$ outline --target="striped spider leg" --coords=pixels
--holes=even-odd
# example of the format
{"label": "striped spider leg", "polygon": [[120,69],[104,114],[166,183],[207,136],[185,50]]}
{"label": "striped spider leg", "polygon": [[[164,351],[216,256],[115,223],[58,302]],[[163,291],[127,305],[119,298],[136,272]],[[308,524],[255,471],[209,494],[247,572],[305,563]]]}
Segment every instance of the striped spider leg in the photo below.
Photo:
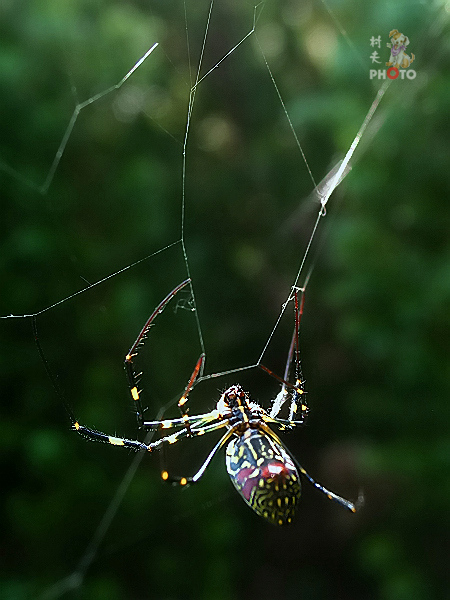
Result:
{"label": "striped spider leg", "polygon": [[[308,408],[304,398],[305,393],[300,367],[299,334],[300,323],[303,312],[305,293],[305,288],[294,288],[294,307],[295,321],[294,330],[289,350],[283,379],[263,365],[259,364],[260,368],[282,383],[282,388],[273,401],[270,413],[270,420],[265,418],[266,422],[272,422],[278,424],[280,429],[290,428],[304,424],[308,412]],[[307,478],[309,482],[330,499],[338,503],[353,512],[360,508],[364,500],[361,492],[356,503],[351,502],[329,490],[315,480],[301,465],[295,457],[289,455],[299,472]],[[291,397],[288,419],[280,419],[278,416],[284,403]],[[271,429],[265,432],[274,442],[286,450],[281,441]],[[289,376],[292,363],[295,362],[295,384],[289,383]],[[301,409],[300,418],[294,421],[299,405]],[[298,294],[299,290],[302,293],[299,305]],[[301,488],[299,484],[297,492],[300,498]]]}
{"label": "striped spider leg", "polygon": [[204,425],[213,419],[207,415],[189,417],[187,411],[183,407],[187,401],[188,395],[194,385],[197,378],[203,367],[204,361],[204,353],[200,356],[183,394],[178,403],[182,417],[171,421],[151,422],[144,422],[144,412],[138,388],[140,374],[136,374],[134,370],[133,361],[137,354],[139,347],[143,345],[151,326],[157,315],[161,313],[172,298],[183,288],[191,282],[189,278],[174,288],[157,306],[146,322],[125,358],[124,364],[130,391],[136,411],[138,426],[146,430],[178,426],[183,426],[181,430],[169,436],[163,437],[154,442],[147,444],[138,440],[133,440],[109,435],[80,424],[69,411],[73,424],[74,429],[79,433],[90,440],[103,442],[138,450],[152,451],[158,449],[165,443],[172,444],[184,437],[200,435],[209,428],[197,428],[194,432],[191,428],[191,423]]}
{"label": "striped spider leg", "polygon": [[[290,404],[289,415],[287,420],[278,419],[277,423],[282,423],[288,428],[304,424],[308,412],[308,408],[304,397],[306,393],[304,389],[304,384],[301,373],[299,343],[299,335],[300,323],[303,313],[305,290],[304,288],[294,288],[294,329],[287,358],[283,379],[263,365],[259,364],[260,368],[282,383],[282,388],[272,402],[272,406],[270,412],[271,417],[276,418],[279,414],[284,403],[290,398]],[[294,361],[295,367],[295,384],[289,382],[291,366]],[[299,418],[295,420],[299,406],[301,410]],[[298,290],[302,293],[299,306],[298,295]]]}
{"label": "striped spider leg", "polygon": [[[157,315],[161,313],[170,300],[176,295],[178,291],[185,287],[191,280],[187,279],[173,289],[157,306],[144,325],[126,356],[124,361],[124,365],[128,381],[130,392],[135,406],[138,425],[141,429],[144,424],[143,409],[140,397],[140,392],[138,389],[140,373],[136,374],[134,370],[133,360],[137,355],[138,348],[142,346],[153,323]],[[182,417],[187,416],[181,407],[186,403],[188,395],[193,386],[198,375],[203,370],[204,358],[204,354],[202,354],[199,359],[183,395],[178,402]],[[190,423],[186,421],[188,428]]]}

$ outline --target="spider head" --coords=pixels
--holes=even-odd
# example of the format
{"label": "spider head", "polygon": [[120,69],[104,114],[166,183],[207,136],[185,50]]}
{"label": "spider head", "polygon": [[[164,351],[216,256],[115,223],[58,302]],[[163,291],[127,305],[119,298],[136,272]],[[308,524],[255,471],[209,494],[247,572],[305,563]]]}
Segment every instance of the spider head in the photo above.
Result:
{"label": "spider head", "polygon": [[217,405],[217,409],[221,415],[225,415],[230,413],[237,409],[244,408],[248,408],[248,395],[239,384],[235,384],[227,389],[222,395]]}

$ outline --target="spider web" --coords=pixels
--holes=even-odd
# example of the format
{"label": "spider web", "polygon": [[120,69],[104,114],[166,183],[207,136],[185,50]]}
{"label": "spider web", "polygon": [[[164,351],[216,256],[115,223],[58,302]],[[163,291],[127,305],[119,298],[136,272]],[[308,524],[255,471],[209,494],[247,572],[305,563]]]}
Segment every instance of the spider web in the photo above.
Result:
{"label": "spider web", "polygon": [[[348,133],[346,144],[342,144],[340,156],[324,156],[310,150],[302,138],[301,123],[301,109],[288,101],[289,84],[277,75],[277,61],[282,52],[277,50],[279,31],[272,21],[273,17],[266,3],[244,7],[248,23],[239,35],[231,25],[227,35],[220,39],[216,34],[224,25],[217,3],[211,2],[202,7],[202,14],[184,4],[182,21],[185,26],[185,54],[188,58],[186,72],[175,63],[169,47],[156,38],[117,82],[90,95],[84,101],[73,74],[71,90],[75,105],[55,154],[42,182],[26,175],[9,161],[2,161],[0,166],[11,182],[29,189],[30,196],[50,205],[55,212],[56,228],[61,215],[56,207],[59,199],[67,191],[59,187],[58,177],[71,159],[70,143],[78,141],[80,122],[88,112],[98,108],[89,125],[108,126],[111,116],[105,117],[105,105],[122,124],[134,123],[137,115],[141,113],[146,93],[141,82],[152,76],[152,61],[166,60],[166,69],[178,73],[183,94],[177,90],[174,96],[182,96],[187,106],[182,114],[186,117],[181,137],[172,133],[178,126],[165,122],[163,106],[168,99],[162,92],[164,85],[154,87],[150,92],[161,99],[153,105],[155,115],[149,114],[157,134],[153,139],[163,140],[164,151],[176,153],[180,157],[177,178],[178,198],[167,209],[168,218],[157,211],[165,209],[160,200],[157,209],[142,218],[139,232],[130,231],[129,245],[120,247],[115,257],[117,267],[88,283],[81,258],[74,260],[65,253],[61,262],[48,260],[49,269],[66,270],[68,274],[61,286],[63,293],[36,310],[36,302],[42,302],[42,297],[31,296],[32,310],[5,312],[3,321],[34,321],[50,367],[56,375],[56,382],[66,395],[74,380],[61,381],[64,361],[70,359],[68,352],[60,359],[58,343],[74,343],[71,333],[71,311],[86,312],[95,305],[97,322],[101,337],[109,336],[115,321],[115,312],[104,308],[109,304],[122,305],[122,313],[131,313],[120,326],[120,339],[130,343],[153,306],[174,286],[187,276],[192,278],[191,293],[175,304],[176,314],[170,313],[170,318],[177,318],[183,349],[192,344],[193,332],[198,341],[198,352],[207,352],[206,368],[199,381],[206,381],[220,377],[226,382],[230,374],[244,376],[244,371],[253,370],[267,359],[270,367],[282,365],[284,358],[279,358],[278,338],[288,340],[286,334],[292,326],[291,301],[293,288],[307,286],[316,263],[320,227],[334,198],[333,193],[355,163],[355,151],[361,141],[367,141],[366,148],[371,148],[374,136],[387,118],[386,113],[374,118],[375,113],[391,82],[367,84],[366,96],[370,97],[363,108],[358,107],[351,119],[353,131]],[[220,287],[196,274],[206,259],[207,252],[194,234],[197,229],[206,232],[206,218],[198,228],[193,220],[198,213],[189,210],[196,201],[211,218],[212,212],[207,202],[210,180],[207,169],[198,175],[199,149],[193,147],[192,136],[202,152],[216,153],[217,159],[204,163],[213,169],[222,168],[239,146],[241,139],[215,104],[210,110],[208,84],[220,87],[221,71],[225,69],[228,76],[238,71],[235,60],[257,66],[257,80],[255,84],[248,73],[236,88],[243,96],[231,101],[240,102],[247,92],[246,86],[256,85],[264,80],[264,94],[272,95],[271,108],[279,117],[276,122],[280,138],[274,146],[273,155],[287,147],[292,158],[290,174],[295,169],[302,175],[301,191],[291,192],[291,201],[286,208],[278,204],[274,218],[274,230],[282,235],[293,228],[297,231],[301,219],[302,243],[287,234],[288,242],[280,241],[279,235],[266,242],[266,255],[252,247],[251,232],[244,234],[244,242],[234,260],[245,264],[250,273],[246,289],[242,286],[240,296],[250,295],[240,319],[232,322],[226,335],[216,328],[217,348],[227,336],[229,344],[231,332],[247,320],[253,325],[245,334],[253,338],[254,353],[252,360],[245,360],[237,350],[235,364],[222,366],[220,351],[212,348],[211,335],[204,336],[204,323],[212,319],[216,311],[219,322],[228,309],[228,303],[237,298],[232,282],[225,287],[223,278]],[[137,455],[126,470],[125,476],[73,573],[45,591],[45,598],[59,597],[69,590],[81,587],[128,489],[135,476],[142,455]],[[342,39],[352,61],[352,68],[368,77],[370,66],[362,57],[360,40],[355,43],[342,26],[335,11],[327,4],[321,2],[316,10],[331,17],[325,33],[318,27],[313,30],[325,44],[327,34],[334,40]],[[156,380],[155,387],[160,388],[160,415],[172,405],[178,389],[182,388],[184,377],[177,374],[177,384],[165,387],[163,381],[172,378],[177,359],[167,361],[170,351],[159,348],[152,355],[152,361],[161,354],[169,367],[162,369],[154,366],[152,375]],[[225,243],[234,244],[242,237],[242,217],[236,214],[216,223],[219,234],[213,248]],[[125,215],[136,211],[133,200],[138,196],[137,208],[154,200],[148,195],[143,198],[141,189],[134,185],[132,191],[122,190],[122,202],[127,208]],[[277,292],[266,290],[262,303],[255,292],[267,276],[269,268],[275,270],[283,284]],[[272,324],[267,330],[254,328],[255,319],[249,316],[268,301],[271,308]],[[106,406],[109,413],[107,424],[98,428],[107,431],[110,422],[115,429],[121,418],[111,404],[116,404],[114,396]],[[52,339],[50,331],[53,319],[65,321],[65,340]],[[76,272],[81,273],[86,285],[68,293],[64,291]],[[160,232],[153,230],[149,222],[152,217],[168,220],[169,224]],[[86,424],[90,423],[88,401],[75,409]],[[137,164],[132,175],[144,185],[148,182],[148,176],[143,175],[144,166]],[[90,402],[97,402],[97,384],[94,377],[89,390]],[[131,272],[136,273],[123,289],[116,286],[116,282]],[[294,255],[285,271],[277,255]],[[98,165],[94,165],[93,182],[101,195]],[[310,40],[310,56],[319,63],[325,58],[312,50],[314,43]],[[257,221],[256,210],[252,206],[244,222]],[[409,102],[423,85],[411,84]],[[174,333],[169,332],[166,344],[173,348],[176,344]],[[108,184],[113,180],[114,162],[107,169]],[[268,203],[268,198],[256,198],[254,202],[258,208]],[[146,247],[151,251],[144,253],[131,249],[136,240],[139,248]],[[242,265],[234,268],[241,281],[245,281]],[[98,268],[100,272],[109,261],[100,255]],[[367,31],[377,33],[379,28],[368,26],[363,40],[366,46]],[[120,370],[118,365],[104,364],[103,374],[113,368]],[[98,360],[97,354],[86,356],[86,364]],[[271,252],[276,256],[270,265],[265,256]],[[143,291],[135,290],[145,277],[146,281]],[[109,205],[105,203],[102,215],[107,218]],[[67,58],[67,51],[62,56],[62,72]],[[151,397],[144,399],[146,405],[154,406]],[[389,115],[394,109],[395,99],[391,98]],[[219,305],[219,296],[231,298]],[[93,339],[87,331],[85,346]],[[249,172],[255,166],[247,163],[244,168]],[[239,206],[231,201],[232,210],[237,211]],[[115,235],[106,229],[102,236]],[[111,325],[105,326],[105,312]],[[95,459],[91,447],[89,454],[91,461]],[[218,263],[222,266],[223,256],[218,255]],[[255,128],[250,123],[249,131],[254,134]],[[19,305],[23,301],[18,295],[15,299]],[[308,154],[314,155],[314,166]],[[123,252],[125,261],[119,262]],[[70,403],[75,404],[71,393]],[[165,181],[166,189],[172,189]],[[149,291],[153,285],[156,291]]]}

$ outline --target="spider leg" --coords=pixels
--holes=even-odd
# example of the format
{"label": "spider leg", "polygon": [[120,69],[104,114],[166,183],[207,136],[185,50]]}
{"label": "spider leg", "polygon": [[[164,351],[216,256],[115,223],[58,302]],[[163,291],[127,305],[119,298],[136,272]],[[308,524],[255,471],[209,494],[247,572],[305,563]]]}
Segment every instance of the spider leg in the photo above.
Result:
{"label": "spider leg", "polygon": [[[283,379],[262,364],[257,365],[270,375],[282,383],[282,388],[273,401],[270,413],[271,417],[276,418],[285,402],[291,397],[289,416],[287,420],[279,420],[283,425],[290,426],[302,424],[305,420],[308,409],[304,397],[305,392],[301,375],[299,343],[299,335],[300,323],[303,313],[305,288],[299,288],[302,294],[300,304],[298,300],[298,289],[294,288],[294,312],[295,318],[294,329],[289,349]],[[295,361],[295,384],[289,383],[289,378],[291,366]],[[295,419],[300,404],[301,413],[299,421]],[[292,389],[291,393],[288,388]]]}
{"label": "spider leg", "polygon": [[[303,382],[299,379],[293,384],[282,378],[272,371],[260,363],[258,366],[274,378],[281,382],[283,386],[281,390],[274,400],[269,415],[273,420],[272,422],[279,422],[288,425],[298,425],[304,423],[308,410],[306,403],[303,398],[306,393],[303,387]],[[292,396],[289,418],[288,420],[278,419],[277,415],[280,411],[282,406],[291,393]],[[300,420],[296,421],[294,418],[296,415],[299,407],[298,404],[300,400],[301,416]],[[293,392],[287,392],[288,388]]]}
{"label": "spider leg", "polygon": [[183,423],[190,436],[191,429],[190,424],[190,420],[188,416],[188,408],[184,408],[185,404],[187,403],[189,394],[193,387],[198,376],[202,371],[203,366],[205,359],[205,354],[203,353],[199,358],[197,362],[193,372],[190,378],[183,394],[178,402],[178,405]]}
{"label": "spider leg", "polygon": [[[198,482],[203,475],[215,454],[228,440],[234,434],[234,428],[230,428],[215,445],[210,452],[202,465],[195,475],[191,477],[183,477],[170,475],[168,471],[164,469],[162,470],[161,475],[163,480],[176,485],[176,484],[184,486]],[[223,421],[204,429],[210,431],[227,425],[229,421]],[[193,429],[192,432],[195,436],[197,430]]]}
{"label": "spider leg", "polygon": [[187,419],[183,418],[170,419],[166,420],[144,421],[143,424],[143,428],[150,430],[168,429],[174,427],[185,427],[186,420],[190,424],[196,424],[196,426],[200,426],[218,418],[219,414],[216,410],[210,411],[212,412],[187,417]]}
{"label": "spider leg", "polygon": [[124,366],[126,373],[130,392],[135,406],[138,425],[140,429],[143,424],[143,408],[140,397],[140,392],[138,389],[139,378],[140,374],[136,374],[134,370],[133,360],[137,355],[139,346],[143,344],[150,328],[157,315],[161,313],[170,300],[176,295],[178,291],[185,287],[192,280],[186,279],[172,290],[158,305],[148,319],[144,325],[134,343],[127,354],[124,361]]}
{"label": "spider leg", "polygon": [[140,450],[152,451],[151,446],[137,440],[130,440],[125,438],[110,436],[104,433],[82,425],[78,421],[74,421],[73,428],[82,436],[92,441],[98,441],[124,447],[131,448],[137,451]]}
{"label": "spider leg", "polygon": [[294,460],[300,472],[320,491],[326,495],[329,499],[334,501],[348,509],[354,513],[361,508],[364,502],[364,498],[362,493],[359,494],[358,500],[354,503],[338,495],[326,488],[321,484],[314,480],[298,462],[294,457]]}
{"label": "spider leg", "polygon": [[[299,426],[304,425],[305,421],[305,417],[298,420],[283,419],[276,417],[272,417],[269,415],[266,416],[262,417],[265,422],[270,423],[277,424],[280,428],[282,430],[287,428],[291,428]],[[303,414],[300,416],[303,417]]]}
{"label": "spider leg", "polygon": [[272,402],[272,406],[270,412],[270,416],[275,418],[279,413],[283,405],[289,397],[289,393],[287,383],[289,376],[290,365],[291,365],[293,355],[295,338],[295,330],[294,332],[291,341],[286,364],[283,378],[279,378],[271,371],[270,371],[263,366],[261,367],[265,370],[271,375],[278,379],[282,382],[282,386],[280,391],[277,395]]}
{"label": "spider leg", "polygon": [[[294,461],[300,473],[306,477],[310,483],[311,483],[320,491],[326,495],[329,499],[334,501],[343,506],[354,513],[360,508],[361,508],[364,502],[363,494],[360,492],[358,500],[354,503],[338,495],[326,488],[321,484],[314,480],[300,464],[296,458],[291,455],[291,457]],[[282,445],[281,441],[275,433],[267,426],[265,426],[264,430],[266,434],[279,444]]]}
{"label": "spider leg", "polygon": [[[302,293],[300,307],[298,301],[298,292],[295,288],[294,295],[295,325],[293,337],[295,350],[295,366],[296,390],[292,396],[289,414],[289,420],[292,420],[298,409],[297,401],[299,396],[304,395],[303,383],[301,373],[299,342],[299,331],[301,318],[303,314],[304,301],[305,297],[305,287],[301,291]],[[307,405],[303,402],[301,403],[302,413],[306,415],[307,411]]]}
{"label": "spider leg", "polygon": [[227,425],[227,420],[223,420],[216,423],[209,424],[204,427],[188,428],[190,429],[185,428],[171,435],[163,437],[154,442],[149,444],[152,450],[160,447],[166,444],[173,444],[183,438],[188,437],[193,437],[200,436],[225,426]]}
{"label": "spider leg", "polygon": [[[285,367],[284,374],[282,379],[276,376],[272,372],[268,373],[274,376],[282,382],[282,388],[273,401],[270,413],[271,417],[276,417],[279,413],[283,405],[289,397],[288,384],[291,365],[293,360],[294,352],[298,343],[298,328],[297,315],[295,321],[295,325],[290,345]],[[298,352],[296,352],[296,356],[298,359]],[[293,420],[291,416],[289,420]]]}
{"label": "spider leg", "polygon": [[[132,440],[125,438],[113,436],[104,433],[82,425],[78,421],[74,421],[73,427],[78,433],[84,437],[93,441],[98,441],[114,445],[133,449],[137,451],[142,450],[151,452],[159,449],[165,444],[173,444],[185,437],[192,437],[202,435],[226,425],[228,421],[222,421],[201,427],[200,428],[198,423],[196,428],[184,428],[171,435],[162,437],[154,442],[147,444],[138,440]],[[210,419],[202,419],[200,423],[217,418],[214,410]]]}

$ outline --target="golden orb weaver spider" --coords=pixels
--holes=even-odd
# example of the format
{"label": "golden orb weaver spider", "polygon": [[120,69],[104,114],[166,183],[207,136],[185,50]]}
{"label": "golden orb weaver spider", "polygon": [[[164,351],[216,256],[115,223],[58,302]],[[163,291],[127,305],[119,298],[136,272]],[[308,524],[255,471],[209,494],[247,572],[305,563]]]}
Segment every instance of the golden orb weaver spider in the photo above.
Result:
{"label": "golden orb weaver spider", "polygon": [[[226,468],[233,484],[246,503],[260,516],[275,525],[284,525],[292,523],[301,492],[300,473],[304,476],[318,489],[328,497],[353,512],[362,504],[362,497],[353,503],[337,495],[314,480],[288,451],[269,425],[277,425],[281,430],[302,425],[309,410],[303,398],[305,393],[301,377],[298,345],[300,320],[303,310],[304,293],[299,306],[297,291],[294,292],[295,315],[295,325],[283,379],[259,362],[257,366],[282,383],[281,390],[274,400],[270,413],[251,400],[249,394],[238,384],[233,385],[223,392],[214,409],[204,414],[189,416],[186,404],[204,363],[205,355],[200,356],[178,404],[182,417],[168,420],[146,421],[138,388],[138,377],[135,372],[133,362],[155,318],[178,292],[191,282],[187,279],[174,288],[155,309],[145,324],[125,358],[124,363],[131,395],[134,402],[139,428],[147,430],[179,429],[175,433],[161,437],[157,441],[149,443],[111,436],[80,424],[69,410],[74,429],[86,438],[132,449],[152,452],[167,444],[173,444],[183,438],[199,436],[225,427],[225,433],[215,445],[196,474],[191,477],[176,477],[163,470],[161,474],[163,480],[184,486],[198,482],[218,450],[226,444]],[[290,398],[289,419],[278,418],[281,407]],[[288,382],[290,367],[295,361],[295,384]],[[299,407],[301,416],[296,418]]]}

